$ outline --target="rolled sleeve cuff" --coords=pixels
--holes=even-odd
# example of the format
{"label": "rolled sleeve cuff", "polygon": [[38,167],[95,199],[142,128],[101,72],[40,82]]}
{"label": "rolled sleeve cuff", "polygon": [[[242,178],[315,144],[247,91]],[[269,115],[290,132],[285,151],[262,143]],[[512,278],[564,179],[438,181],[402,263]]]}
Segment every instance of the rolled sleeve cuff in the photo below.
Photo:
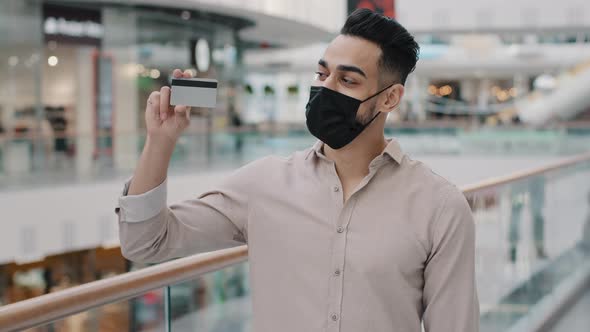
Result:
{"label": "rolled sleeve cuff", "polygon": [[159,214],[167,205],[167,178],[158,186],[142,194],[136,195],[127,195],[131,181],[131,178],[126,181],[122,194],[118,200],[118,205],[114,211],[120,215],[120,220],[124,222],[141,222],[152,218]]}

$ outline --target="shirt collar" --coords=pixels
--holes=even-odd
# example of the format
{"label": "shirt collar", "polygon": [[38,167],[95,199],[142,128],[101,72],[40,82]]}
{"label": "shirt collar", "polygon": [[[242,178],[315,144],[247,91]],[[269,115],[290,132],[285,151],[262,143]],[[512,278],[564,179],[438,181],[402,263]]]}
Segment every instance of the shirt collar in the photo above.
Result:
{"label": "shirt collar", "polygon": [[388,144],[385,149],[383,153],[388,155],[394,159],[398,164],[401,164],[404,157],[404,153],[399,143],[396,139],[388,139]]}
{"label": "shirt collar", "polygon": [[307,151],[305,158],[307,161],[312,154],[319,158],[326,158],[324,154],[323,153],[323,147],[324,143],[322,141],[318,140],[317,140],[315,144]]}
{"label": "shirt collar", "polygon": [[[395,161],[399,164],[401,164],[404,157],[404,154],[397,140],[393,139],[388,139],[388,143],[382,154],[383,155],[387,155],[391,157]],[[318,157],[322,158],[326,158],[323,152],[323,147],[324,143],[318,140],[306,154],[305,159],[306,161],[313,153]]]}

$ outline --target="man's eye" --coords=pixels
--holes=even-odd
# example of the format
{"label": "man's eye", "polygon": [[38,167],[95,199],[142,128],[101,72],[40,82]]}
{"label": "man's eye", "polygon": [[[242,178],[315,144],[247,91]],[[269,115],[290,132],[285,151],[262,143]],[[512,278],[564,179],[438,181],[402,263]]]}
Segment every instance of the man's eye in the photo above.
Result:
{"label": "man's eye", "polygon": [[345,76],[343,79],[342,77],[342,81],[346,84],[353,84],[355,83],[354,80],[346,78]]}
{"label": "man's eye", "polygon": [[320,72],[316,72],[315,75],[314,79],[317,80],[321,80],[325,78],[327,76],[324,73]]}

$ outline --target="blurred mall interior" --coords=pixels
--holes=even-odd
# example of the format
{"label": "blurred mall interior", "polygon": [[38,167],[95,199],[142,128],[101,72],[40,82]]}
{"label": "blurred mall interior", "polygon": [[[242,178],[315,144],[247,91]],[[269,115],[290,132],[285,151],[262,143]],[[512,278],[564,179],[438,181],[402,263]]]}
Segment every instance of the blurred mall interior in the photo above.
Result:
{"label": "blurred mall interior", "polygon": [[[590,2],[575,0],[422,1],[400,0],[297,0],[132,0],[124,1],[90,0],[2,0],[0,10],[0,331],[21,330],[2,310],[15,303],[77,287],[101,279],[107,280],[154,267],[129,261],[121,255],[115,206],[124,182],[132,175],[146,140],[144,113],[149,93],[170,84],[173,68],[190,69],[196,77],[219,80],[216,109],[192,109],[190,125],[173,152],[169,174],[168,203],[190,198],[215,186],[237,167],[270,154],[287,155],[312,145],[317,140],[307,131],[305,109],[318,60],[354,8],[367,7],[396,19],[414,35],[421,48],[417,69],[409,76],[401,107],[387,118],[386,135],[397,139],[406,153],[421,161],[465,191],[476,221],[476,270],[481,310],[481,331],[590,331],[590,112]],[[180,283],[141,289],[128,282],[135,295],[108,300],[47,319],[28,331],[250,331],[251,316],[248,265],[246,260],[198,273]]]}

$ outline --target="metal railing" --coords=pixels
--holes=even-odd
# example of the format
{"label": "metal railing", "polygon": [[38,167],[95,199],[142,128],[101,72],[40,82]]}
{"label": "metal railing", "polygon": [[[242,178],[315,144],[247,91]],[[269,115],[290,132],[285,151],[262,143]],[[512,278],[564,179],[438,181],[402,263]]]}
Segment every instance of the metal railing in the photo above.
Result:
{"label": "metal railing", "polygon": [[223,268],[247,260],[247,246],[241,246],[192,256],[178,259],[124,274],[78,286],[0,307],[0,331],[16,331],[35,327],[100,306],[132,298],[145,292],[192,279],[197,276]]}

